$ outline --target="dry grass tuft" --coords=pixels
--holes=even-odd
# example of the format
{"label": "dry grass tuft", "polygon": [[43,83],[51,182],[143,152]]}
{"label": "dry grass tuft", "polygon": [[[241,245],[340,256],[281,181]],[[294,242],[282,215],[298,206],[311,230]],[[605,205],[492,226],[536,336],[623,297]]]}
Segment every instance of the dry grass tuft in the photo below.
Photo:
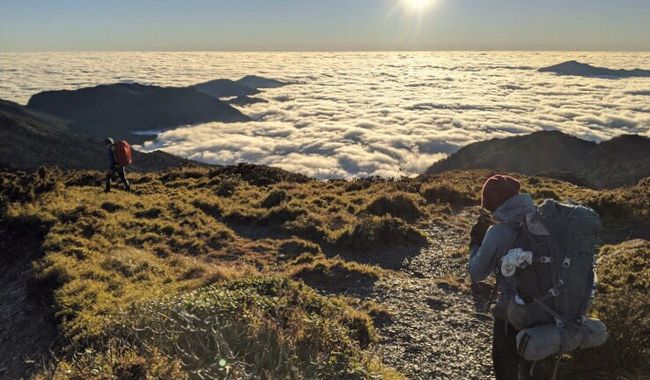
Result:
{"label": "dry grass tuft", "polygon": [[352,228],[343,233],[336,242],[336,246],[342,249],[349,249],[355,251],[364,251],[393,246],[421,246],[426,245],[427,241],[425,236],[417,229],[409,225],[401,219],[390,217],[379,217],[374,216],[365,218],[360,221]]}
{"label": "dry grass tuft", "polygon": [[354,262],[342,260],[338,258],[334,259],[329,259],[321,258],[298,266],[292,269],[290,273],[293,278],[301,280],[311,287],[331,293],[345,293],[353,289],[365,288],[369,288],[380,278],[382,271],[375,267]]}
{"label": "dry grass tuft", "polygon": [[384,216],[388,215],[402,219],[409,223],[413,223],[425,215],[419,208],[414,197],[401,193],[395,193],[393,194],[382,195],[376,198],[365,207],[365,212],[378,216]]}

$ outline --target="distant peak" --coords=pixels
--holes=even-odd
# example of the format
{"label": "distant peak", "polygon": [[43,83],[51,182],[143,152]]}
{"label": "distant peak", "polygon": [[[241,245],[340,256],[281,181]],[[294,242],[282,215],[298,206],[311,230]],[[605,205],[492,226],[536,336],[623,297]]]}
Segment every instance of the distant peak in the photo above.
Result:
{"label": "distant peak", "polygon": [[593,66],[589,64],[579,62],[575,60],[571,60],[562,63],[538,69],[541,72],[551,72],[560,75],[591,77],[600,77],[613,79],[635,77],[650,77],[650,70],[635,69],[631,70],[619,69],[613,69],[602,67]]}

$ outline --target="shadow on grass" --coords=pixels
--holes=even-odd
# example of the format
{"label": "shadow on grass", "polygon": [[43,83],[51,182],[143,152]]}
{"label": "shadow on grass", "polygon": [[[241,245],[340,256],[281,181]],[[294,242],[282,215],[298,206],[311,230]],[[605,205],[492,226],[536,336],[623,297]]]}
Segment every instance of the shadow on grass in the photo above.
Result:
{"label": "shadow on grass", "polygon": [[51,348],[57,344],[58,333],[57,322],[54,316],[52,292],[53,284],[49,281],[41,281],[34,278],[32,262],[43,256],[43,239],[52,225],[38,218],[5,218],[0,224],[0,244],[1,250],[0,265],[3,274],[0,278],[0,297],[2,304],[0,311],[0,378],[28,378],[36,372],[38,366],[49,361]]}

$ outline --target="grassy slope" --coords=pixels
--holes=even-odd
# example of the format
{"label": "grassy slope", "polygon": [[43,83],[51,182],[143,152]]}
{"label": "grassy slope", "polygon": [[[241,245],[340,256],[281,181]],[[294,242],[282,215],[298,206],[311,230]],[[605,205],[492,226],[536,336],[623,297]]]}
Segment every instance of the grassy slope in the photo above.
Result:
{"label": "grassy slope", "polygon": [[[364,350],[375,338],[372,317],[381,316],[381,307],[336,296],[353,278],[371,286],[385,271],[372,264],[372,255],[387,245],[425,245],[419,226],[433,218],[467,225],[469,221],[455,220],[454,209],[476,204],[478,191],[489,171],[448,172],[437,176],[400,180],[316,181],[265,167],[242,166],[217,169],[194,167],[132,176],[136,194],[118,192],[102,195],[97,172],[59,172],[45,169],[37,173],[4,172],[0,176],[0,210],[4,215],[1,233],[6,237],[42,230],[41,257],[34,262],[33,276],[40,292],[51,292],[61,340],[56,349],[60,360],[43,373],[61,377],[142,374],[165,377],[204,374],[235,378],[243,376],[334,377],[365,378],[372,374],[398,378]],[[571,198],[590,205],[603,214],[606,241],[615,242],[648,233],[647,219],[650,208],[650,183],[644,182],[633,188],[599,191],[579,187],[548,178],[522,177],[524,188],[540,201],[546,197]],[[3,261],[11,265],[21,252],[4,252]],[[618,313],[607,321],[619,335]],[[620,334],[621,342],[633,344],[633,339]],[[604,285],[615,276],[604,271]],[[639,310],[648,310],[648,304],[641,302]],[[311,285],[331,296],[312,291]],[[215,368],[215,358],[224,359]]]}

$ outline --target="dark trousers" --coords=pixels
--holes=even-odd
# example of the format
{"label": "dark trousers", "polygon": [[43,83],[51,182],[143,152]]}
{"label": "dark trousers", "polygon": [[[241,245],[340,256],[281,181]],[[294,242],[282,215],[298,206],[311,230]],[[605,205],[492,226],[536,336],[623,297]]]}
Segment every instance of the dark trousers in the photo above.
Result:
{"label": "dark trousers", "polygon": [[125,167],[120,165],[115,165],[107,174],[105,180],[105,191],[110,191],[111,187],[111,182],[117,175],[124,185],[126,190],[129,191],[130,189],[130,185],[126,177]]}
{"label": "dark trousers", "polygon": [[[541,362],[535,363],[525,360],[517,353],[516,338],[518,331],[511,325],[505,321],[495,317],[494,323],[493,336],[493,347],[492,351],[494,371],[496,380],[531,380],[542,379],[547,380],[551,378],[553,372],[549,370],[548,362]],[[531,367],[533,370],[531,375]]]}

